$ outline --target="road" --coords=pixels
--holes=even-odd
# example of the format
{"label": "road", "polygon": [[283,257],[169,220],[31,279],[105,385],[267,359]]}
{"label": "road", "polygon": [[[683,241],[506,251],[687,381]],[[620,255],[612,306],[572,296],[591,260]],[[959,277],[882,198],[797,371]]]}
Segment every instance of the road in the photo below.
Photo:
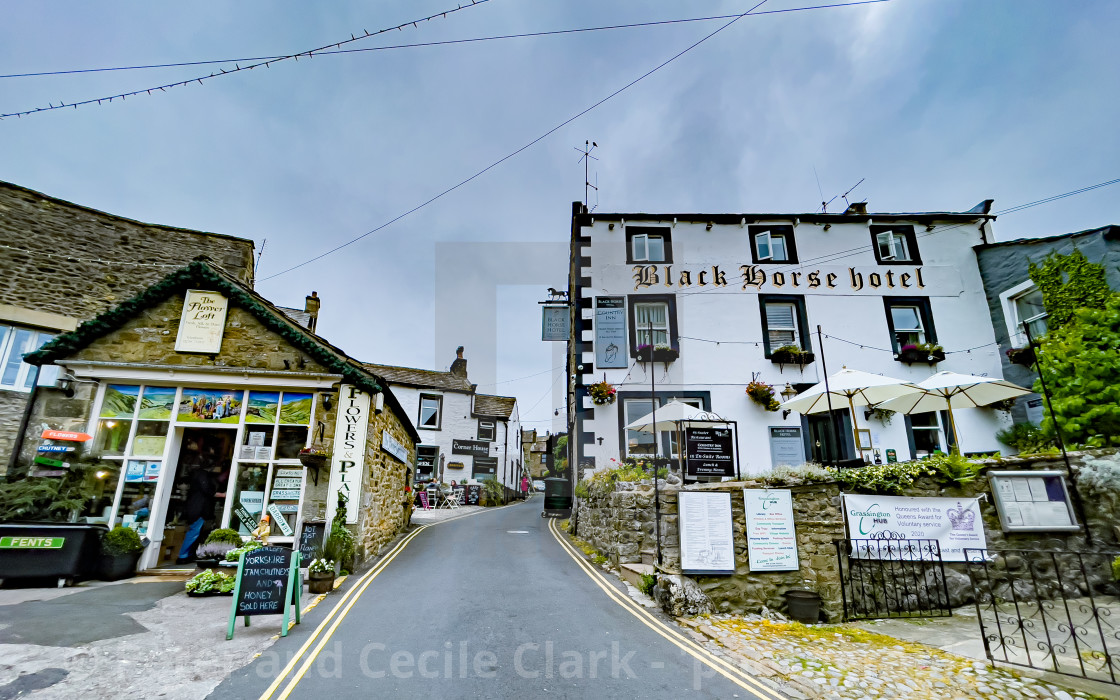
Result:
{"label": "road", "polygon": [[292,633],[220,685],[210,697],[216,700],[255,698],[307,698],[337,700],[353,698],[767,698],[780,697],[705,652],[672,625],[634,604],[616,581],[587,565],[582,555],[564,546],[540,515],[541,498],[424,527],[350,586],[348,598],[336,592],[321,605],[342,607],[335,613],[310,615]]}

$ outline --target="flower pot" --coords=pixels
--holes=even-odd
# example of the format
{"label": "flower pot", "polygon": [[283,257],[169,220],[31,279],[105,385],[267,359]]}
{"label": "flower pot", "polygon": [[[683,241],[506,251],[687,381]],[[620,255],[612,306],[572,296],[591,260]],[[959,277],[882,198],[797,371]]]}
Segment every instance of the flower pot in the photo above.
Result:
{"label": "flower pot", "polygon": [[788,591],[784,594],[787,599],[790,617],[804,624],[816,624],[819,620],[821,599],[819,594],[813,591],[795,589]]}
{"label": "flower pot", "polygon": [[780,372],[785,364],[795,364],[802,368],[806,365],[812,363],[815,359],[814,353],[810,352],[805,352],[795,353],[787,351],[776,351],[771,354],[770,359],[772,363],[779,364]]}
{"label": "flower pot", "polygon": [[139,551],[120,555],[112,555],[102,554],[98,563],[98,577],[106,581],[113,581],[131,577],[135,574],[136,567],[142,552]]}
{"label": "flower pot", "polygon": [[915,363],[934,364],[945,360],[945,352],[942,350],[936,350],[930,351],[913,348],[909,348],[900,351],[895,357],[897,361],[909,364]]}
{"label": "flower pot", "polygon": [[300,453],[298,458],[302,465],[311,469],[318,470],[328,465],[330,461],[330,456],[326,455],[306,453]]}
{"label": "flower pot", "polygon": [[308,588],[309,592],[317,594],[328,593],[333,589],[335,578],[335,574],[332,570],[328,572],[309,572]]}

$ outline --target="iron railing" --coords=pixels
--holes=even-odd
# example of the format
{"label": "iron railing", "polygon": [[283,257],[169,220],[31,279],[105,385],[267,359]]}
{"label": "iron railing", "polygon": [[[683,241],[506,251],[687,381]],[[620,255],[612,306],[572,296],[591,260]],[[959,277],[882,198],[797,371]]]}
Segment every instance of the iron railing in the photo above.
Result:
{"label": "iron railing", "polygon": [[845,620],[903,617],[943,617],[952,615],[944,567],[938,541],[933,539],[845,539],[834,541],[837,553]]}
{"label": "iron railing", "polygon": [[1112,577],[1112,564],[1120,552],[1083,553],[1067,551],[987,550],[966,549],[967,568],[976,596],[976,608],[988,660],[1028,667],[1120,685],[1120,600],[1120,586]]}

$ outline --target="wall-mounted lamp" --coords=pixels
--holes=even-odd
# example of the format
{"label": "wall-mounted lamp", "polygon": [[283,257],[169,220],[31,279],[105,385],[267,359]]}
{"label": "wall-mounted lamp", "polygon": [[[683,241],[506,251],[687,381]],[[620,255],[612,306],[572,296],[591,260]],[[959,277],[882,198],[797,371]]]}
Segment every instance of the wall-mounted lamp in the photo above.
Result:
{"label": "wall-mounted lamp", "polygon": [[[798,393],[788,381],[786,385],[780,393],[784,403],[796,397]],[[783,420],[788,418],[789,415],[792,411],[792,409],[785,409],[783,412]]]}
{"label": "wall-mounted lamp", "polygon": [[608,230],[609,230],[613,231],[615,227],[615,224],[612,222],[608,224]]}
{"label": "wall-mounted lamp", "polygon": [[712,222],[708,222],[706,225],[706,231],[710,231],[713,227],[713,223]]}
{"label": "wall-mounted lamp", "polygon": [[673,219],[673,223],[672,224],[674,228],[677,224],[677,219],[675,216]]}
{"label": "wall-mounted lamp", "polygon": [[379,392],[373,396],[373,405],[375,414],[380,414],[384,409],[384,392]]}
{"label": "wall-mounted lamp", "polygon": [[800,222],[799,218],[796,218],[796,216],[793,220],[793,226],[796,227],[798,226]]}

